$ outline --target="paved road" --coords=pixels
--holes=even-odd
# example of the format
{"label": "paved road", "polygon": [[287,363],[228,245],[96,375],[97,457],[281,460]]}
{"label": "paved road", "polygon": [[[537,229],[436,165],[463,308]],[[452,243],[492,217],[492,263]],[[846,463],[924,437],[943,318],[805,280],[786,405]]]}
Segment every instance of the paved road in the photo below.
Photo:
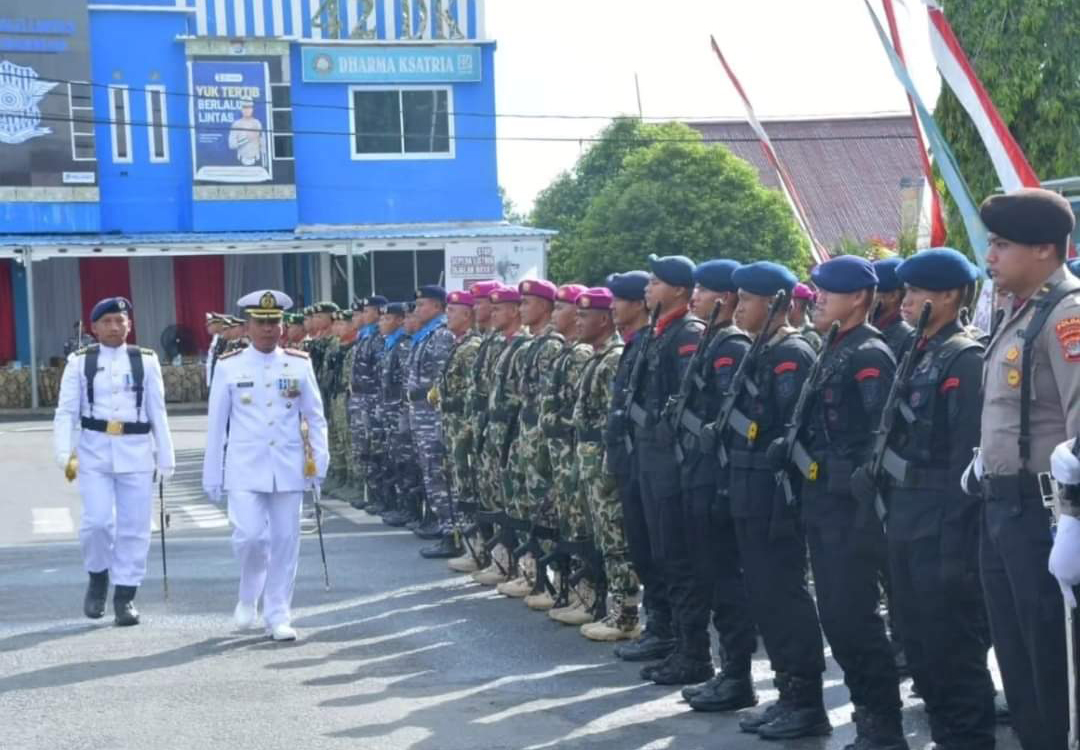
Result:
{"label": "paved road", "polygon": [[[148,577],[138,597],[145,621],[140,627],[122,630],[80,617],[84,578],[74,534],[78,521],[78,498],[52,462],[47,423],[0,423],[5,520],[0,527],[0,748],[7,750],[211,750],[359,748],[436,750],[567,747],[628,749],[765,748],[755,737],[737,734],[735,717],[695,714],[679,701],[677,691],[640,682],[635,667],[612,659],[610,646],[589,643],[575,632],[417,556],[418,541],[340,503],[331,502],[326,527],[333,589],[324,592],[316,538],[304,536],[294,615],[302,639],[294,644],[273,644],[257,633],[233,633],[229,616],[235,600],[236,573],[221,512],[207,503],[198,488],[203,417],[183,417],[173,421],[181,467],[168,493],[170,598],[163,599],[158,539],[155,535]],[[839,748],[853,736],[847,693],[834,666],[827,675],[826,696],[836,731],[831,738],[789,744],[792,748]],[[906,696],[905,722],[914,749],[929,743],[920,702]],[[762,701],[776,697],[762,654],[754,665]],[[999,730],[999,749],[1019,747],[1008,730]]]}

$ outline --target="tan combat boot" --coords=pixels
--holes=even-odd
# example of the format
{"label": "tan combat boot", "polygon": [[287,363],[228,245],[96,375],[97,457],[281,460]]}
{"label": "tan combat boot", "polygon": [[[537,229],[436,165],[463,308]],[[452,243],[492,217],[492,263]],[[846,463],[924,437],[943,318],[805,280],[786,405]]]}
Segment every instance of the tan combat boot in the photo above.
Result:
{"label": "tan combat boot", "polygon": [[492,552],[493,559],[492,564],[483,570],[477,572],[472,575],[473,580],[483,585],[495,585],[507,581],[508,577],[502,570],[509,570],[509,554],[503,545],[498,545]]}
{"label": "tan combat boot", "polygon": [[595,595],[590,584],[583,580],[571,593],[571,603],[568,607],[549,610],[548,615],[552,619],[567,625],[579,626],[593,621],[591,605]]}
{"label": "tan combat boot", "polygon": [[638,614],[638,597],[631,597],[623,595],[611,595],[607,614],[602,620],[586,624],[581,627],[580,631],[583,636],[594,641],[610,642],[635,638],[640,635],[641,629]]}
{"label": "tan combat boot", "polygon": [[518,562],[519,575],[512,580],[497,585],[497,592],[512,598],[525,598],[532,590],[535,577],[535,561],[531,555],[525,555]]}

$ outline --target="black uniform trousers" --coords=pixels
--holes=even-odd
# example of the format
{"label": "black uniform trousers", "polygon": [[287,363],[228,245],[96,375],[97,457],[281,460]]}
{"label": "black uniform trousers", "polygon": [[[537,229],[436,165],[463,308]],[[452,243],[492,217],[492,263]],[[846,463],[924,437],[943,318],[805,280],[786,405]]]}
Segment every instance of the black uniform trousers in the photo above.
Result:
{"label": "black uniform trousers", "polygon": [[618,493],[623,512],[623,520],[630,560],[643,586],[643,602],[647,617],[647,629],[658,637],[667,639],[674,637],[671,606],[662,570],[652,551],[642,498],[640,481],[636,467],[636,459],[632,457],[629,466],[615,472]]}
{"label": "black uniform trousers", "polygon": [[757,632],[750,610],[727,493],[720,494],[716,482],[716,461],[688,451],[683,467],[682,490],[684,529],[692,568],[695,591],[685,611],[685,623],[680,609],[680,622],[697,643],[703,638],[708,649],[708,625],[711,610],[713,624],[719,636],[722,665],[737,673],[748,672],[757,643]]}
{"label": "black uniform trousers", "polygon": [[891,493],[888,542],[892,590],[890,602],[893,617],[900,625],[910,670],[928,713],[933,741],[940,747],[950,750],[989,750],[995,746],[994,686],[987,665],[987,645],[984,634],[984,603],[978,575],[978,551],[979,505],[958,496],[959,488],[954,494],[925,490],[895,490]]}
{"label": "black uniform trousers", "polygon": [[1025,750],[1059,750],[1067,744],[1068,697],[1063,598],[1058,584],[1048,571],[1048,559],[1052,544],[1048,512],[1037,497],[1001,497],[987,496],[983,506],[979,559],[992,637],[1012,718],[1012,724]]}
{"label": "black uniform trousers", "polygon": [[808,587],[806,540],[796,518],[774,519],[775,513],[795,514],[786,508],[776,509],[773,503],[776,486],[775,474],[771,470],[733,469],[731,491],[734,516],[733,524],[753,618],[758,625],[773,671],[818,682],[825,669],[823,638],[816,608]]}
{"label": "black uniform trousers", "polygon": [[901,705],[897,669],[884,624],[878,609],[880,599],[879,572],[885,562],[884,540],[872,553],[866,552],[855,525],[856,502],[849,493],[829,492],[825,481],[804,482],[802,496],[803,516],[821,624],[834,656],[844,672],[845,683],[856,707],[887,716],[899,711]]}

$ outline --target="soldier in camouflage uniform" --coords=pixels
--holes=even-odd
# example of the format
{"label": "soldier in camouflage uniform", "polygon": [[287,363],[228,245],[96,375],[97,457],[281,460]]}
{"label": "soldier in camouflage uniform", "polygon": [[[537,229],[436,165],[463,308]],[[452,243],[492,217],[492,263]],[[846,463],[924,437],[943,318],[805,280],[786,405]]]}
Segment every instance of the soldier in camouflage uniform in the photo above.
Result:
{"label": "soldier in camouflage uniform", "polygon": [[[550,467],[539,419],[541,373],[548,370],[564,343],[563,337],[551,327],[551,319],[557,287],[547,280],[526,280],[519,283],[518,291],[521,295],[520,311],[523,325],[529,329],[532,337],[517,355],[506,390],[512,409],[516,401],[518,415],[516,431],[508,452],[504,480],[507,503],[507,524],[512,529],[519,544],[529,538],[534,523],[548,527],[552,526],[551,521],[534,517],[538,511],[549,517],[548,490],[550,486]],[[546,583],[537,576],[537,554],[527,550],[518,561],[519,576],[497,586],[498,592],[513,598],[524,598],[534,591],[534,583],[542,591]]]}
{"label": "soldier in camouflage uniform", "polygon": [[[419,328],[412,338],[412,348],[408,365],[407,389],[409,405],[409,422],[424,486],[429,516],[423,526],[415,531],[420,538],[441,541],[445,537],[452,537],[453,528],[449,496],[444,471],[445,448],[439,415],[429,398],[430,391],[437,383],[454,342],[454,335],[447,329],[445,312],[446,292],[441,286],[426,285],[417,290],[415,314]],[[446,548],[441,543],[425,549],[427,556],[439,557],[448,551],[453,552],[450,557],[460,554],[459,546],[455,542]]]}
{"label": "soldier in camouflage uniform", "polygon": [[414,478],[410,464],[413,450],[411,436],[409,435],[405,387],[406,367],[411,345],[408,305],[402,303],[389,303],[379,323],[384,335],[384,355],[381,361],[381,400],[377,420],[379,427],[372,437],[388,446],[387,472],[384,477],[384,492],[393,497],[394,507],[382,517],[384,522],[392,526],[403,526],[418,519]]}
{"label": "soldier in camouflage uniform", "polygon": [[[305,309],[305,326],[312,339],[307,350],[309,354],[324,404],[330,404],[330,394],[328,390],[330,375],[329,356],[337,346],[337,341],[331,331],[334,313],[340,312],[340,308],[332,301],[323,301],[316,303]],[[323,493],[330,493],[343,482],[337,466],[331,465],[328,475],[322,486]],[[333,425],[332,410],[327,407],[328,435],[333,433]],[[333,443],[331,438],[330,449],[333,453]]]}
{"label": "soldier in camouflage uniform", "polygon": [[506,525],[506,504],[504,478],[503,474],[512,433],[517,421],[517,405],[508,398],[508,383],[512,377],[517,353],[530,337],[522,330],[519,306],[521,296],[517,288],[500,286],[489,294],[493,305],[492,322],[498,333],[491,346],[484,364],[486,370],[474,385],[482,383],[487,391],[486,426],[481,438],[482,467],[480,474],[484,481],[481,498],[490,513],[481,515],[481,520],[490,519],[499,526],[499,543],[494,550],[492,564],[487,568],[474,574],[473,579],[485,585],[495,585],[508,580],[513,567],[510,562],[511,545],[515,544]]}
{"label": "soldier in camouflage uniform", "polygon": [[327,377],[326,391],[329,398],[330,429],[329,438],[331,469],[336,468],[341,482],[326,492],[329,495],[340,498],[348,491],[351,444],[347,406],[348,399],[346,362],[355,340],[355,330],[352,324],[352,310],[334,312],[331,330],[336,346],[325,362]]}
{"label": "soldier in camouflage uniform", "polygon": [[[350,432],[352,440],[352,455],[356,492],[351,501],[354,507],[366,507],[369,511],[377,513],[380,509],[377,504],[381,499],[374,490],[375,477],[380,465],[371,461],[373,447],[382,445],[371,440],[372,427],[371,422],[376,409],[379,381],[378,362],[383,352],[383,339],[378,323],[381,312],[387,302],[386,298],[376,295],[355,303],[354,317],[359,317],[355,353],[347,369],[350,385]],[[369,502],[365,506],[365,497]]]}
{"label": "soldier in camouflage uniform", "polygon": [[593,347],[594,352],[585,367],[573,413],[575,429],[575,466],[579,477],[578,488],[579,502],[588,509],[594,545],[601,551],[610,600],[606,616],[597,622],[582,624],[581,633],[591,640],[612,641],[636,637],[640,631],[638,616],[639,598],[639,581],[631,566],[616,478],[607,464],[603,436],[613,395],[613,384],[624,344],[616,332],[611,314],[613,296],[607,288],[592,288],[581,294],[577,299],[580,339]]}

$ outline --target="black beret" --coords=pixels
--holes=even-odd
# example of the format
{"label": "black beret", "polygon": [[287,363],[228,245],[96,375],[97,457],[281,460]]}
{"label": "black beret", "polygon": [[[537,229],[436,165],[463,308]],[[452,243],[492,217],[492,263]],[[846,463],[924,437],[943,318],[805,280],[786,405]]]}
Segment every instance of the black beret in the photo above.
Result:
{"label": "black beret", "polygon": [[978,269],[961,253],[951,248],[931,248],[917,253],[902,262],[896,272],[899,279],[904,283],[920,289],[931,291],[941,291],[962,288],[974,283],[979,274]]}
{"label": "black beret", "polygon": [[711,291],[720,292],[737,291],[737,287],[732,280],[732,274],[742,265],[735,261],[723,259],[705,261],[695,267],[693,274],[693,281]]}
{"label": "black beret", "polygon": [[897,270],[904,261],[904,259],[899,257],[892,257],[876,261],[873,264],[874,270],[878,278],[877,290],[880,292],[892,292],[901,288],[902,284],[901,280],[897,277]]}
{"label": "black beret", "polygon": [[638,270],[620,274],[611,274],[604,284],[612,293],[615,298],[631,301],[644,301],[646,287],[650,278],[647,272]]}
{"label": "black beret", "polygon": [[989,231],[1008,240],[1026,245],[1054,244],[1064,240],[1075,228],[1075,217],[1068,201],[1055,192],[1039,188],[1022,188],[1012,192],[987,198],[980,207],[981,218]]}
{"label": "black beret", "polygon": [[782,265],[771,261],[759,261],[748,265],[742,266],[735,270],[732,276],[732,281],[738,288],[759,296],[773,297],[778,291],[783,291],[790,295],[797,282],[797,277],[788,269]]}
{"label": "black beret", "polygon": [[695,263],[687,257],[679,255],[660,257],[651,253],[648,258],[651,273],[663,282],[672,286],[690,288],[694,286],[694,277]]}

